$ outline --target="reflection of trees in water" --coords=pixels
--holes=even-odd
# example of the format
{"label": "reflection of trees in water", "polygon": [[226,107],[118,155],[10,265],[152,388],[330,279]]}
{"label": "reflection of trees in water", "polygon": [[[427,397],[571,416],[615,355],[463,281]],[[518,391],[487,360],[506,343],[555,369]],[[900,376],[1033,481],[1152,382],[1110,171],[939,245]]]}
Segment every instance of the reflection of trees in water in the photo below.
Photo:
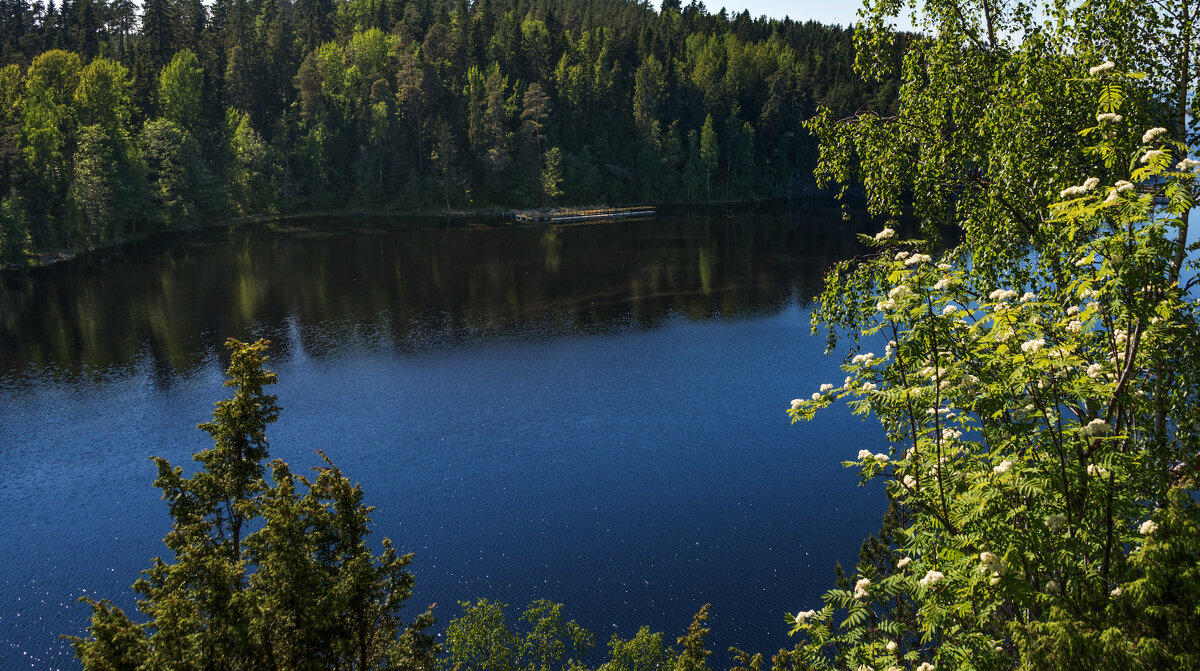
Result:
{"label": "reflection of trees in water", "polygon": [[130,366],[141,352],[156,369],[155,380],[166,386],[173,371],[197,365],[226,336],[266,335],[274,339],[276,355],[286,357],[295,346],[314,356],[356,342],[414,351],[455,341],[601,330],[627,325],[654,326],[676,313],[694,318],[731,317],[776,310],[795,295],[806,301],[817,293],[823,272],[833,260],[861,251],[853,233],[865,230],[860,222],[841,223],[835,211],[816,215],[790,213],[750,216],[661,217],[656,219],[553,228],[368,228],[312,222],[275,231],[257,227],[230,229],[101,260],[45,271],[28,279],[10,279],[0,298],[0,371],[47,366],[68,371]]}

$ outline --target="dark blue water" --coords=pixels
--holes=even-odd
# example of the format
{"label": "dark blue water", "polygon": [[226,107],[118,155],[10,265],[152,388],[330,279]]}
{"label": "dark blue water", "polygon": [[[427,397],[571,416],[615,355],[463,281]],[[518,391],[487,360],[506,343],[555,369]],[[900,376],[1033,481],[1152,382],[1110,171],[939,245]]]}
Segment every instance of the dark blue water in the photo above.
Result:
{"label": "dark blue water", "polygon": [[168,518],[155,488],[151,454],[186,466],[206,435],[195,429],[222,395],[220,343],[225,336],[272,338],[282,418],[270,428],[271,452],[299,469],[317,464],[319,448],[363,486],[374,513],[374,530],[416,555],[413,615],[434,601],[441,624],[460,613],[456,601],[486,597],[520,607],[536,597],[558,601],[603,644],[613,632],[630,638],[643,623],[678,637],[702,604],[712,603],[713,668],[729,667],[728,646],[769,653],[790,645],[783,613],[817,606],[820,593],[832,586],[834,561],[853,564],[862,538],[877,528],[884,506],[881,490],[858,487],[856,475],[838,463],[882,442],[881,430],[836,408],[808,424],[788,426],[787,403],[845,375],[809,330],[807,301],[830,261],[857,248],[837,219],[777,214],[732,218],[662,218],[648,222],[556,229],[435,228],[356,223],[354,227],[296,226],[284,231],[248,229],[179,241],[9,284],[3,296],[3,356],[0,360],[0,511],[0,668],[74,668],[72,652],[57,635],[82,633],[89,609],[74,601],[81,596],[106,597],[132,611],[131,583],[161,549]]}

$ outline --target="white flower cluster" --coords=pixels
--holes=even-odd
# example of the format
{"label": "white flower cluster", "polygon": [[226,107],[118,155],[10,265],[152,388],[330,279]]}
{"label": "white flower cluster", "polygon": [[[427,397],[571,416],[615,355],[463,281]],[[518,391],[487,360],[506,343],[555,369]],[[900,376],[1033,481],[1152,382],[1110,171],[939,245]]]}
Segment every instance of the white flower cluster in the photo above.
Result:
{"label": "white flower cluster", "polygon": [[1100,377],[1103,371],[1103,366],[1099,363],[1094,363],[1089,365],[1086,371],[1087,376],[1091,378],[1096,379]]}
{"label": "white flower cluster", "polygon": [[1143,144],[1148,144],[1152,142],[1162,135],[1167,133],[1167,129],[1163,127],[1155,127],[1147,130],[1143,135],[1141,140]]}
{"label": "white flower cluster", "polygon": [[858,460],[863,460],[871,458],[872,454],[869,450],[863,449],[858,452]]}
{"label": "white flower cluster", "polygon": [[885,645],[885,649],[889,652],[894,652],[899,647],[896,641],[892,640]]}
{"label": "white flower cluster", "polygon": [[823,395],[819,392],[815,392],[811,395],[811,399],[814,401],[818,401],[822,399]]}
{"label": "white flower cluster", "polygon": [[1080,310],[1078,306],[1070,306],[1065,313],[1069,316],[1073,316],[1078,314]]}
{"label": "white flower cluster", "polygon": [[1059,514],[1055,514],[1046,517],[1044,521],[1045,525],[1052,531],[1056,532],[1062,529],[1067,524],[1067,519],[1065,515]]}
{"label": "white flower cluster", "polygon": [[871,581],[867,578],[861,578],[856,582],[854,596],[855,599],[865,599],[868,595],[867,588],[871,585]]}
{"label": "white flower cluster", "polygon": [[909,557],[902,557],[896,564],[897,569],[903,569],[913,560]]}
{"label": "white flower cluster", "polygon": [[1132,190],[1134,186],[1131,182],[1124,180],[1118,180],[1115,185],[1116,190],[1121,193]]}
{"label": "white flower cluster", "polygon": [[811,610],[798,612],[795,617],[796,625],[805,625],[809,619],[815,618],[817,614],[815,610]]}
{"label": "white flower cluster", "polygon": [[1083,324],[1080,320],[1071,320],[1067,325],[1067,330],[1071,332],[1081,332]]}
{"label": "white flower cluster", "polygon": [[961,431],[951,428],[947,428],[942,430],[941,436],[943,441],[951,441],[959,439],[962,435]]}
{"label": "white flower cluster", "polygon": [[874,236],[874,241],[882,241],[894,237],[896,233],[891,227],[886,227]]}
{"label": "white flower cluster", "polygon": [[940,291],[945,289],[951,284],[953,280],[947,277],[943,277],[936,282],[933,286],[934,289]]}
{"label": "white flower cluster", "polygon": [[1023,353],[1036,353],[1044,347],[1046,343],[1045,339],[1039,338],[1029,340],[1021,344],[1020,348]]}
{"label": "white flower cluster", "polygon": [[1101,123],[1109,121],[1116,123],[1120,122],[1123,118],[1121,115],[1114,113],[1109,112],[1105,113],[1098,114],[1096,118],[1098,123]]}
{"label": "white flower cluster", "polygon": [[1094,76],[1107,70],[1111,69],[1116,66],[1113,61],[1109,60],[1101,64],[1089,68],[1089,75]]}
{"label": "white flower cluster", "polygon": [[906,266],[910,266],[931,261],[931,256],[924,254],[916,253],[908,257],[904,262]]}
{"label": "white flower cluster", "polygon": [[942,311],[943,316],[949,316],[957,313],[959,309],[958,306],[951,304],[947,304]]}
{"label": "white flower cluster", "polygon": [[915,493],[918,488],[916,479],[911,475],[905,475],[902,481],[903,485],[908,489]]}
{"label": "white flower cluster", "polygon": [[991,574],[990,584],[995,585],[999,583],[1003,574],[1007,572],[1007,567],[1004,562],[993,553],[984,551],[980,555],[980,563],[979,572],[983,574]]}
{"label": "white flower cluster", "polygon": [[1049,580],[1045,585],[1045,592],[1049,594],[1059,594],[1061,590],[1057,582],[1053,580]]}
{"label": "white flower cluster", "polygon": [[930,570],[923,578],[919,580],[919,584],[923,587],[927,588],[931,587],[945,577],[943,572],[934,570]]}
{"label": "white flower cluster", "polygon": [[1166,156],[1166,152],[1162,150],[1150,150],[1143,155],[1140,160],[1141,163],[1145,164],[1160,157]]}
{"label": "white flower cluster", "polygon": [[805,402],[801,399],[796,398],[791,401],[791,409],[797,409]]}
{"label": "white flower cluster", "polygon": [[1013,460],[1002,460],[1001,463],[994,467],[993,470],[994,474],[1001,475],[1007,472],[1011,469],[1014,464]]}
{"label": "white flower cluster", "polygon": [[995,302],[1006,302],[1017,298],[1018,294],[1014,290],[999,289],[992,291],[989,295],[990,299]]}
{"label": "white flower cluster", "polygon": [[1139,527],[1139,533],[1142,535],[1153,535],[1158,529],[1157,523],[1152,520],[1145,520]]}
{"label": "white flower cluster", "polygon": [[1197,161],[1190,158],[1185,158],[1176,164],[1176,169],[1180,171],[1185,171],[1194,170],[1200,166],[1200,161]]}
{"label": "white flower cluster", "polygon": [[867,364],[871,363],[875,356],[871,351],[867,353],[857,354],[852,358],[851,363],[856,365],[859,364]]}
{"label": "white flower cluster", "polygon": [[1107,470],[1095,464],[1089,464],[1086,470],[1089,476],[1102,476],[1108,474]]}
{"label": "white flower cluster", "polygon": [[865,392],[871,392],[876,390],[879,388],[876,384],[869,382],[864,382],[861,389]]}
{"label": "white flower cluster", "polygon": [[1037,293],[1027,291],[1020,298],[1021,302],[1029,302],[1033,301],[1037,299]]}
{"label": "white flower cluster", "polygon": [[[889,311],[896,308],[897,302],[906,300],[914,296],[911,288],[902,284],[895,287],[889,291],[887,299],[877,302],[876,306],[876,310],[881,311]],[[901,254],[907,255],[907,252]]]}
{"label": "white flower cluster", "polygon": [[1090,177],[1081,185],[1069,187],[1060,192],[1060,198],[1065,199],[1079,197],[1089,192],[1099,184],[1100,180],[1095,177]]}
{"label": "white flower cluster", "polygon": [[1111,432],[1111,426],[1101,418],[1095,418],[1080,430],[1081,434],[1085,436],[1095,436],[1106,435]]}

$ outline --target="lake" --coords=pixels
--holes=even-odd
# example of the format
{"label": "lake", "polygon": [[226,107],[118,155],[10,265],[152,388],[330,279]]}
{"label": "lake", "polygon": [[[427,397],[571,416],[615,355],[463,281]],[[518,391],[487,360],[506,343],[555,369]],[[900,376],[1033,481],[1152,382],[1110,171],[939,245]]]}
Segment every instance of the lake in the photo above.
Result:
{"label": "lake", "polygon": [[863,220],[841,221],[836,209],[735,214],[664,214],[652,219],[557,227],[512,227],[484,221],[356,219],[302,220],[219,229],[138,244],[126,250],[7,279],[0,293],[0,490],[0,668],[78,668],[61,634],[82,634],[89,611],[78,597],[110,598],[129,612],[135,607],[130,584],[158,553],[170,520],[153,482],[152,454],[191,469],[191,454],[207,445],[197,428],[223,398],[224,339],[270,338],[282,418],[268,429],[272,453],[300,471],[319,463],[319,448],[365,489],[376,536],[416,554],[410,618],[435,601],[439,627],[461,612],[456,602],[483,597],[511,604],[510,620],[533,598],[557,600],[603,644],[614,633],[630,638],[642,623],[679,637],[701,605],[712,602],[712,667],[729,668],[728,646],[769,653],[790,645],[785,612],[818,607],[837,560],[852,566],[862,539],[877,528],[886,503],[880,486],[859,488],[857,475],[839,463],[884,442],[880,427],[836,406],[808,424],[788,425],[788,402],[843,378],[838,358],[824,355],[824,335],[810,335],[809,313],[826,267],[862,250],[853,234],[875,230]]}

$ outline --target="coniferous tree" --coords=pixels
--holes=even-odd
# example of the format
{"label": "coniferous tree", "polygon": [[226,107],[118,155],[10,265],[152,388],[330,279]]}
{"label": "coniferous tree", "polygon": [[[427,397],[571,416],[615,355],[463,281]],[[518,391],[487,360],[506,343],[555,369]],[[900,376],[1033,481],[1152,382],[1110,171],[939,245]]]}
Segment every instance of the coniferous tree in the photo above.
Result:
{"label": "coniferous tree", "polygon": [[146,668],[313,669],[433,669],[437,646],[426,630],[434,622],[428,610],[406,625],[398,614],[412,593],[413,579],[407,568],[413,555],[399,555],[385,538],[381,555],[372,554],[367,544],[371,508],[363,504],[363,492],[327,460],[312,479],[295,475],[282,461],[271,462],[268,478],[266,427],[278,418],[279,406],[265,388],[276,381],[274,374],[265,369],[267,341],[246,344],[229,340],[231,358],[226,385],[235,388],[233,397],[217,403],[212,420],[199,426],[213,438],[213,446],[194,455],[201,468],[192,476],[158,458],[158,485],[170,509],[173,527],[164,539],[170,557],[156,559],[135,587],[140,596],[139,608],[150,620],[138,625],[110,602],[85,599],[94,609],[88,638],[72,638],[84,669]]}
{"label": "coniferous tree", "polygon": [[174,31],[171,22],[168,0],[146,0],[143,4],[140,25],[134,59],[134,99],[138,107],[144,111],[152,109],[154,89],[160,70],[169,63],[173,56]]}

